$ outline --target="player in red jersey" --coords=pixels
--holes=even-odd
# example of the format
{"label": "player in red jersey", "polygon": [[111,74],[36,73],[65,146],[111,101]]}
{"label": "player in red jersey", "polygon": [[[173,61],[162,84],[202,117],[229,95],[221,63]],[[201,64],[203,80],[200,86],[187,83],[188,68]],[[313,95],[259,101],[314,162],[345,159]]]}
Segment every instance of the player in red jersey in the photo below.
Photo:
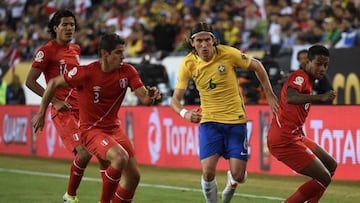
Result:
{"label": "player in red jersey", "polygon": [[295,193],[285,200],[285,203],[301,203],[305,202],[312,203],[318,202],[329,184],[334,173],[337,167],[337,163],[333,157],[329,154],[320,146],[305,136],[302,127],[310,109],[311,103],[326,102],[331,101],[336,97],[336,93],[331,90],[323,94],[312,95],[313,80],[323,78],[328,68],[330,56],[328,49],[321,45],[314,45],[308,49],[308,61],[305,67],[292,73],[282,87],[281,94],[279,100],[279,110],[272,120],[268,135],[267,141],[269,149],[272,155],[298,173],[311,177],[312,179],[299,187]]}
{"label": "player in red jersey", "polygon": [[[56,89],[69,86],[77,88],[79,93],[80,121],[80,129],[82,142],[88,151],[99,158],[110,162],[110,166],[107,168],[103,177],[103,184],[100,202],[105,203],[131,202],[140,178],[140,174],[132,145],[129,139],[125,134],[120,127],[119,119],[117,115],[122,102],[125,96],[127,88],[130,87],[143,104],[149,105],[153,104],[156,99],[160,99],[160,91],[154,87],[144,87],[137,71],[131,64],[123,63],[125,47],[125,41],[116,34],[106,34],[101,39],[99,43],[99,60],[88,65],[76,67],[63,76],[56,77],[50,81],[44,93],[39,112],[33,119],[33,125],[36,130],[43,127],[44,123],[44,118],[46,109]],[[122,180],[119,185],[120,178]]]}
{"label": "player in red jersey", "polygon": [[[74,14],[69,10],[59,10],[52,17],[48,24],[48,31],[51,35],[53,39],[40,48],[33,59],[32,66],[27,76],[26,82],[26,86],[39,96],[43,96],[44,89],[37,81],[42,72],[47,83],[54,77],[65,74],[74,67],[79,65],[79,61],[80,47],[76,44],[71,43],[77,27],[77,22]],[[81,181],[85,169],[92,156],[81,144],[78,134],[78,110],[77,91],[72,88],[61,88],[56,91],[52,101],[52,106],[51,110],[52,120],[60,136],[65,147],[76,155],[71,167],[67,192],[63,195],[64,203],[76,203],[78,200],[76,193]]]}

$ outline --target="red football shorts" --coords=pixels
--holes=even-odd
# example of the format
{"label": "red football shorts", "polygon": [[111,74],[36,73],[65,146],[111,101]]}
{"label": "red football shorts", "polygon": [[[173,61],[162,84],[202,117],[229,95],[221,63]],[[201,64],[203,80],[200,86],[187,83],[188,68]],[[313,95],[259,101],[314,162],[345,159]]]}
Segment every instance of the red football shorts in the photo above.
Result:
{"label": "red football shorts", "polygon": [[272,155],[295,171],[299,173],[312,162],[315,158],[313,152],[317,146],[316,143],[305,136],[301,134],[295,135],[296,134],[287,135],[282,137],[278,132],[270,130],[268,136],[267,144],[270,151]]}
{"label": "red football shorts", "polygon": [[88,151],[94,155],[104,160],[107,160],[106,156],[106,152],[112,147],[119,144],[126,150],[130,158],[135,156],[135,152],[133,146],[128,137],[122,130],[119,126],[110,130],[106,130],[97,128],[93,128],[81,134],[83,144]]}
{"label": "red football shorts", "polygon": [[81,144],[80,139],[78,132],[78,111],[64,111],[62,112],[56,111],[54,107],[52,107],[51,110],[52,120],[57,131],[60,135],[61,138],[64,145],[67,149],[75,154],[76,153],[75,148],[77,146]]}

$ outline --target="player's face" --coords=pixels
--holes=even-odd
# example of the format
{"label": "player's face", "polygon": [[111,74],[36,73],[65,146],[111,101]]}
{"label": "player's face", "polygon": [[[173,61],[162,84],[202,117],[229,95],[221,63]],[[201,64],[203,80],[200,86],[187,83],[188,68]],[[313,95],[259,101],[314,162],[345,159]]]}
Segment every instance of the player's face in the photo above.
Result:
{"label": "player's face", "polygon": [[123,63],[125,49],[125,45],[118,44],[116,47],[106,58],[108,66],[106,68],[105,72],[110,72],[116,69],[122,68],[121,67]]}
{"label": "player's face", "polygon": [[309,61],[309,69],[311,76],[315,79],[320,79],[324,77],[328,68],[329,61],[329,57],[320,55],[316,55],[314,59],[311,61]]}
{"label": "player's face", "polygon": [[210,34],[204,33],[202,33],[197,35],[191,40],[191,44],[195,49],[198,55],[205,61],[210,61],[214,54],[214,49],[213,47],[214,43],[214,39]]}
{"label": "player's face", "polygon": [[56,33],[56,40],[59,44],[64,45],[69,44],[73,38],[74,37],[75,29],[75,21],[73,17],[62,17],[60,23],[58,26],[54,26],[54,30]]}

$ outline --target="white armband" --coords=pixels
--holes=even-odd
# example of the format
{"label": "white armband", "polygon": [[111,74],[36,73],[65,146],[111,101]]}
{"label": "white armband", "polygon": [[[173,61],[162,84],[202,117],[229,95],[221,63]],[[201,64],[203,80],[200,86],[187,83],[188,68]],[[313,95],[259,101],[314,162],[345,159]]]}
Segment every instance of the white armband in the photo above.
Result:
{"label": "white armband", "polygon": [[179,113],[181,117],[185,118],[185,114],[189,111],[188,110],[183,108],[180,112],[181,113]]}

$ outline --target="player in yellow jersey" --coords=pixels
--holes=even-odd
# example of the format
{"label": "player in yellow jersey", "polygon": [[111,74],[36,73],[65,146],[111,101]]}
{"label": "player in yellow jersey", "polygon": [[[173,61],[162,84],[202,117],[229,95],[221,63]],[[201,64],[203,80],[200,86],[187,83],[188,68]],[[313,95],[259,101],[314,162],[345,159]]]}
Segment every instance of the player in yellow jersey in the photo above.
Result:
{"label": "player in yellow jersey", "polygon": [[[277,98],[273,91],[266,72],[262,64],[257,60],[248,56],[237,49],[232,47],[218,44],[209,24],[201,22],[192,27],[188,45],[191,51],[184,59],[178,73],[178,80],[172,97],[171,104],[172,109],[188,121],[195,123],[200,123],[199,131],[200,157],[202,168],[202,173],[201,184],[203,193],[207,203],[217,203],[217,185],[215,177],[217,163],[221,156],[229,160],[228,182],[222,194],[222,202],[230,202],[236,188],[239,183],[244,183],[247,175],[246,168],[248,157],[247,145],[248,146],[246,125],[247,119],[243,100],[240,94],[235,69],[238,68],[244,68],[255,72],[265,91],[271,110],[275,113],[278,109]],[[201,111],[197,108],[189,110],[185,109],[181,103],[190,78],[193,79],[199,92],[201,104]]]}

